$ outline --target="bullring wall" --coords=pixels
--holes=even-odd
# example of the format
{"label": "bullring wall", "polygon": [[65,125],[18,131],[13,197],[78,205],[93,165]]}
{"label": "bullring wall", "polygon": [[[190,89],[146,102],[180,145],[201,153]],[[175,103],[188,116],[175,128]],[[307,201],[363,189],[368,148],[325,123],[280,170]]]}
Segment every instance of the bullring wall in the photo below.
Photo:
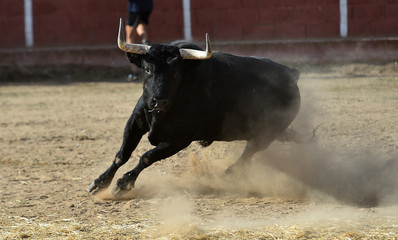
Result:
{"label": "bullring wall", "polygon": [[[195,40],[202,40],[207,31],[213,41],[261,41],[266,40],[340,38],[340,19],[339,0],[191,0],[191,15],[192,35]],[[65,1],[43,0],[32,0],[33,10],[33,25],[34,47],[73,46],[91,46],[114,45],[117,32],[118,18],[126,16],[127,0],[71,0]],[[398,36],[398,0],[348,0],[348,37],[393,37]],[[155,8],[150,20],[150,32],[151,40],[155,42],[167,41],[184,38],[183,7],[182,0],[154,0]],[[6,0],[0,0],[0,48],[17,48],[25,46],[24,13],[24,1]]]}

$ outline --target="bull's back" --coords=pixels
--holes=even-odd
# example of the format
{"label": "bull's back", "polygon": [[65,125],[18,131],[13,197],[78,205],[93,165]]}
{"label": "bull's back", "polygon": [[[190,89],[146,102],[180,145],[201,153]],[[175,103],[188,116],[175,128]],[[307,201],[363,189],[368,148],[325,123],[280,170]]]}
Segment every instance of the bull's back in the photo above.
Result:
{"label": "bull's back", "polygon": [[300,103],[300,97],[297,82],[299,75],[298,71],[264,58],[248,57],[243,57],[222,53],[214,53],[213,67],[217,67],[215,74],[215,84],[213,88],[213,92],[222,96],[215,96],[218,102],[218,108],[217,112],[222,120],[222,124],[220,136],[226,138],[220,140],[249,139],[255,137],[255,135],[269,131],[283,131],[294,119],[298,111]]}
{"label": "bull's back", "polygon": [[286,66],[265,58],[237,56],[224,53],[215,53],[212,65],[213,72],[214,90],[214,94],[222,93],[224,96],[223,100],[230,103],[234,102],[238,104],[241,103],[246,103],[256,107],[268,105],[277,106],[281,107],[295,101],[299,98],[299,91],[297,85],[299,74],[298,70],[290,68]]}

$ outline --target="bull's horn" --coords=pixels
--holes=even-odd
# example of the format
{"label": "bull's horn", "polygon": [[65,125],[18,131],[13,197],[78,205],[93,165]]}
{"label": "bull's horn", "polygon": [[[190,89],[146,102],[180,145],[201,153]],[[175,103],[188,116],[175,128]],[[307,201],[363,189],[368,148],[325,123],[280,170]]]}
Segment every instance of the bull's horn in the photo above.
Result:
{"label": "bull's horn", "polygon": [[123,30],[123,21],[121,17],[120,19],[119,29],[118,38],[118,47],[122,50],[126,52],[143,55],[147,53],[150,48],[150,46],[142,44],[130,44],[125,42]]}
{"label": "bull's horn", "polygon": [[206,50],[204,51],[197,50],[191,49],[180,49],[180,54],[183,59],[193,59],[202,60],[209,59],[212,55],[212,51],[210,42],[208,34],[206,32]]}

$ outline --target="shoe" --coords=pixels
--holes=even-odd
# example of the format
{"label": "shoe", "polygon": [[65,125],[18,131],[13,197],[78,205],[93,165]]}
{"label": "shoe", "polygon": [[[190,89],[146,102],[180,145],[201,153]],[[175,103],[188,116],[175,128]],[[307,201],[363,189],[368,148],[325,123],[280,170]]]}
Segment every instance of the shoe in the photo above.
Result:
{"label": "shoe", "polygon": [[137,81],[138,79],[138,77],[139,73],[137,72],[131,72],[127,77],[127,79],[125,80],[130,81]]}

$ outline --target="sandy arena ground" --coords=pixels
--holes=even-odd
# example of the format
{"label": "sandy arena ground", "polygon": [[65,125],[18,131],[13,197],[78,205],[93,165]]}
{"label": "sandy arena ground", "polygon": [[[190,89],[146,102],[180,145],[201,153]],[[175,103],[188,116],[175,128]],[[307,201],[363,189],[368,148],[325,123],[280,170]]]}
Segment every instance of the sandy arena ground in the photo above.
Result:
{"label": "sandy arena ground", "polygon": [[[0,239],[398,239],[398,103],[398,63],[382,64],[357,64],[318,66],[298,66],[302,73],[299,84],[302,95],[302,109],[292,127],[303,134],[311,134],[312,129],[319,125],[316,142],[308,144],[274,142],[267,150],[257,155],[242,179],[224,179],[222,173],[241,153],[244,142],[218,142],[205,149],[195,142],[183,151],[146,169],[137,180],[136,187],[125,200],[113,199],[108,191],[93,197],[86,192],[87,185],[108,167],[120,146],[124,126],[141,92],[142,83],[112,82],[79,82],[60,84],[54,76],[55,83],[15,84],[0,84]],[[128,163],[119,170],[116,179],[135,165],[140,155],[152,148],[145,137]]]}

